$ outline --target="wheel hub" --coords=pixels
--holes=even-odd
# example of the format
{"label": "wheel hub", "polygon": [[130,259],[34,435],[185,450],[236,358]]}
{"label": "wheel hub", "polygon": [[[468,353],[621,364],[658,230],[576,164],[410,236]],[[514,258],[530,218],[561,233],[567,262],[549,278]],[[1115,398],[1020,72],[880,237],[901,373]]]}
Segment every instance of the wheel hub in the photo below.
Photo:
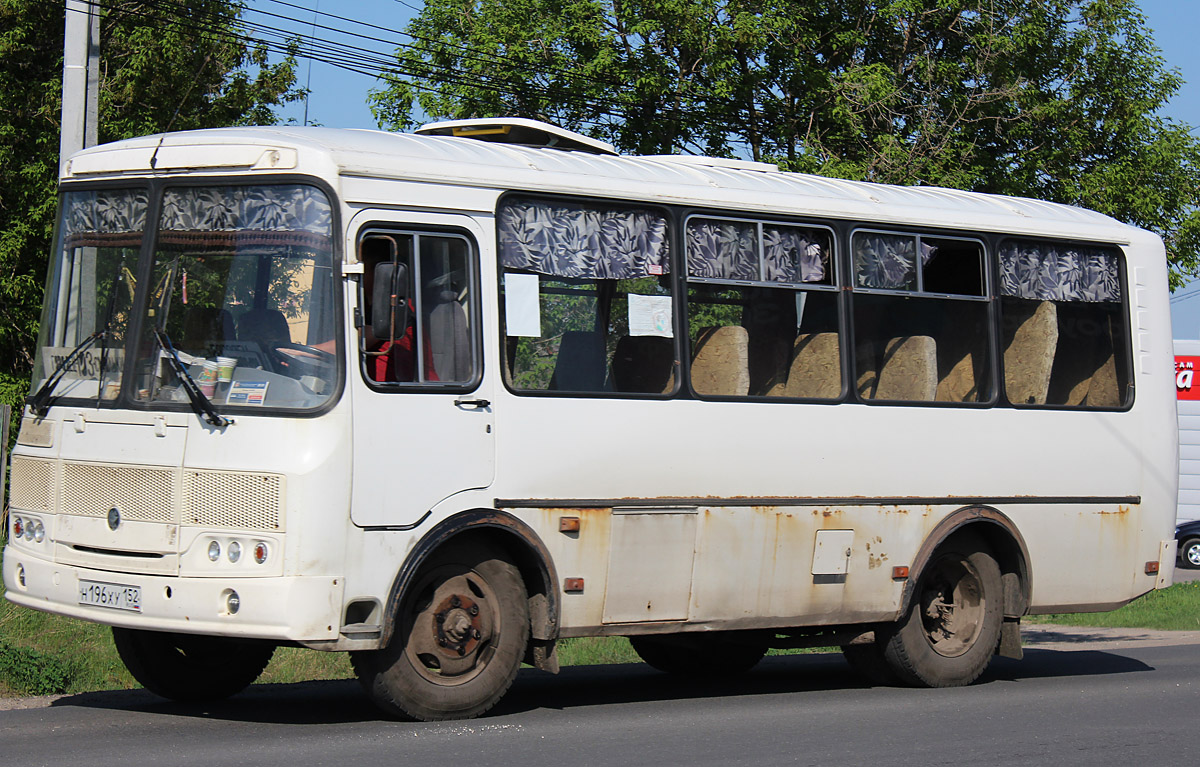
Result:
{"label": "wheel hub", "polygon": [[479,606],[471,598],[455,593],[443,600],[434,611],[434,627],[435,639],[441,652],[451,657],[462,657],[476,649],[482,636]]}

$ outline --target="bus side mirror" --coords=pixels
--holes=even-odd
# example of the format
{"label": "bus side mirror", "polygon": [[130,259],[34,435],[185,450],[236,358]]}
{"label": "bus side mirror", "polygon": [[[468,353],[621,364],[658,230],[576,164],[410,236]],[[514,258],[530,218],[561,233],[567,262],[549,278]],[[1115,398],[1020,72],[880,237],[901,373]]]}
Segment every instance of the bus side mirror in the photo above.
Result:
{"label": "bus side mirror", "polygon": [[408,323],[408,277],[406,264],[400,263],[384,262],[375,266],[373,287],[371,324],[373,333],[377,339],[398,339],[404,337]]}

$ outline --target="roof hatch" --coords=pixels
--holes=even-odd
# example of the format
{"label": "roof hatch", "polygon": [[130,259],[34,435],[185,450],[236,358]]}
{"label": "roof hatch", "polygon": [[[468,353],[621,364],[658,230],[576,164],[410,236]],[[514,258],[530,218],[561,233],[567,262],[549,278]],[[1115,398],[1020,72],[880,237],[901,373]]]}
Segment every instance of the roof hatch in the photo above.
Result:
{"label": "roof hatch", "polygon": [[542,148],[579,151],[603,155],[618,155],[616,149],[610,144],[547,123],[529,119],[503,117],[499,118],[481,118],[436,122],[424,125],[414,131],[417,135],[450,136],[474,139],[491,142]]}

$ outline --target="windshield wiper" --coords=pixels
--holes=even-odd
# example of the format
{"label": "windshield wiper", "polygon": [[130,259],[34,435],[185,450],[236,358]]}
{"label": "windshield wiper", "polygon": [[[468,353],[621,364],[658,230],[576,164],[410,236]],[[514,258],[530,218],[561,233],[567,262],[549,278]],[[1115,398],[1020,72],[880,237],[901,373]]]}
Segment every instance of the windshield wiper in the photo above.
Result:
{"label": "windshield wiper", "polygon": [[166,354],[166,358],[175,372],[197,415],[203,416],[211,425],[222,428],[232,424],[233,420],[224,417],[217,412],[208,398],[200,389],[198,384],[178,356],[168,336],[164,330],[156,327],[153,332],[159,345]]}
{"label": "windshield wiper", "polygon": [[104,337],[107,332],[107,327],[90,335],[81,342],[65,357],[59,362],[51,373],[39,388],[37,392],[27,397],[25,401],[37,416],[44,416],[49,408],[49,404],[53,391],[66,372],[75,360],[98,340]]}

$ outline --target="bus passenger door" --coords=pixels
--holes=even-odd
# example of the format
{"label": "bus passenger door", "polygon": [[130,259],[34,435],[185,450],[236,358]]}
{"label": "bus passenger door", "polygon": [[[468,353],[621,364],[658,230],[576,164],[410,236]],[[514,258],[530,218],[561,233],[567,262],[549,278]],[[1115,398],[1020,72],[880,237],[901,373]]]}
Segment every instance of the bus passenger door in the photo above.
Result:
{"label": "bus passenger door", "polygon": [[[353,407],[354,447],[352,521],[359,526],[398,526],[414,524],[439,502],[457,492],[490,486],[494,472],[494,424],[489,392],[483,383],[478,298],[478,254],[473,240],[466,232],[372,223],[359,232],[355,248],[364,272],[358,286],[357,368],[350,375],[355,391]],[[373,322],[373,306],[386,301],[395,305],[392,324]]]}

